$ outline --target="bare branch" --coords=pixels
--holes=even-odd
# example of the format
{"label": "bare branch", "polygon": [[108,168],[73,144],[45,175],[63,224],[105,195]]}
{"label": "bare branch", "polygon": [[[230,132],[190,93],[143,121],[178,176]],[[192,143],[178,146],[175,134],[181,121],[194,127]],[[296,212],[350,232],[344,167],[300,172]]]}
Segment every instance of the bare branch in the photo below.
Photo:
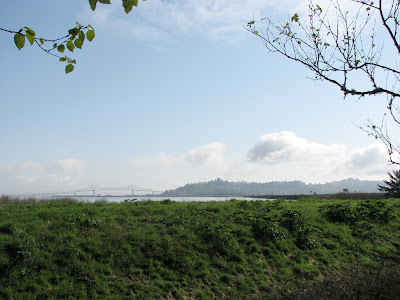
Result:
{"label": "bare branch", "polygon": [[[400,77],[399,61],[400,47],[397,37],[400,21],[400,4],[399,0],[393,0],[391,5],[381,0],[376,4],[370,0],[351,0],[359,5],[358,10],[350,14],[342,9],[338,0],[330,0],[331,6],[337,16],[334,20],[327,10],[323,13],[322,8],[310,1],[309,6],[309,14],[302,21],[296,13],[289,21],[282,23],[275,23],[266,17],[267,24],[265,32],[260,34],[255,28],[255,21],[249,22],[246,29],[260,38],[268,50],[279,54],[293,61],[300,63],[310,70],[315,76],[315,80],[327,81],[339,87],[345,96],[350,95],[361,97],[379,95],[387,95],[388,99],[387,108],[393,121],[400,127],[400,108],[394,104],[400,96],[398,85]],[[366,131],[385,144],[392,164],[400,164],[400,146],[390,138],[386,125],[376,126],[369,123]],[[381,63],[384,48],[383,44],[377,45],[376,32],[382,33],[378,26],[382,27],[396,48],[396,55],[386,57],[385,63]],[[354,85],[360,78],[364,80],[363,88]]]}

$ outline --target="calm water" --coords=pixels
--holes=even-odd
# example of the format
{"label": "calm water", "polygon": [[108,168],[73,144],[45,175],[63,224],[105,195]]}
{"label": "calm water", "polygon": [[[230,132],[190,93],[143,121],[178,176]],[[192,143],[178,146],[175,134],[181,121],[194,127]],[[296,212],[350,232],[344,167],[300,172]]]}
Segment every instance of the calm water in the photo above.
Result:
{"label": "calm water", "polygon": [[[188,202],[195,201],[199,202],[216,201],[228,201],[232,199],[243,200],[269,200],[267,199],[262,199],[243,197],[185,197],[153,197],[131,196],[117,196],[112,197],[102,196],[84,196],[80,197],[75,198],[80,201],[91,202],[99,201],[116,202],[122,202],[125,200],[130,200],[135,199],[138,201],[145,201],[149,200],[154,201],[161,201],[166,199],[170,199],[171,201]],[[50,197],[53,198],[55,197]]]}

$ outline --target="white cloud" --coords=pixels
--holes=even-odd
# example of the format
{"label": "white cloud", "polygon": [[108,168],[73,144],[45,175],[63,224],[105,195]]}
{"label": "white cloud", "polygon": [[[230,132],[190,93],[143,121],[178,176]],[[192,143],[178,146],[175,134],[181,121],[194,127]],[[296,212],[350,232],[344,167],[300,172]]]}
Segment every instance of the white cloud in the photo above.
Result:
{"label": "white cloud", "polygon": [[248,160],[252,165],[249,169],[255,174],[269,174],[263,176],[269,180],[302,180],[308,182],[323,182],[343,179],[348,177],[373,180],[385,178],[387,173],[391,168],[387,163],[387,154],[385,146],[381,144],[374,144],[351,152],[343,145],[332,144],[328,145],[311,142],[297,136],[291,132],[284,131],[284,132],[269,134],[259,137],[249,151],[247,156]]}
{"label": "white cloud", "polygon": [[206,145],[198,149],[189,151],[184,157],[184,161],[191,164],[193,166],[204,166],[208,168],[217,168],[224,167],[226,164],[222,155],[226,147],[223,143],[215,143],[210,144]]}
{"label": "white cloud", "polygon": [[354,151],[350,156],[348,163],[348,168],[361,169],[374,169],[378,168],[383,165],[387,164],[388,160],[388,152],[383,144],[374,144],[365,148]]}
{"label": "white cloud", "polygon": [[[46,163],[31,161],[25,161],[12,164],[0,165],[0,176],[3,180],[0,184],[0,193],[21,194],[32,193],[51,192],[68,190],[72,187],[75,187],[79,184],[82,177],[88,175],[88,164],[86,161],[70,158],[50,163]],[[93,176],[92,172],[89,176]]]}
{"label": "white cloud", "polygon": [[282,162],[295,162],[305,164],[318,164],[341,160],[344,158],[345,146],[341,145],[326,145],[310,142],[302,138],[296,136],[294,133],[286,131],[281,131],[283,132],[264,135],[258,139],[248,153],[248,157],[251,162],[261,162],[269,164],[274,164]]}
{"label": "white cloud", "polygon": [[187,0],[183,1],[151,1],[141,2],[130,14],[126,15],[120,5],[99,5],[93,13],[87,6],[82,15],[82,19],[86,19],[97,28],[110,29],[116,34],[129,35],[137,39],[149,40],[157,42],[164,41],[172,38],[175,34],[184,33],[215,39],[235,40],[248,33],[244,31],[243,26],[254,17],[258,20],[264,17],[270,17],[277,14],[281,17],[285,18],[294,12],[307,6],[308,1],[283,0],[279,1],[275,0],[268,1],[262,0]]}
{"label": "white cloud", "polygon": [[82,160],[75,159],[69,158],[71,159],[66,159],[58,161],[56,165],[64,171],[76,173],[81,176],[85,173],[86,167],[86,162]]}
{"label": "white cloud", "polygon": [[172,168],[184,167],[186,168],[190,167],[210,169],[224,169],[227,167],[227,163],[222,155],[226,147],[223,143],[214,143],[205,145],[197,149],[191,150],[186,153],[182,155],[176,156],[171,156],[161,152],[159,156],[152,158],[139,158],[132,160],[132,166],[139,168],[153,167]]}
{"label": "white cloud", "polygon": [[37,176],[29,176],[19,175],[15,177],[24,185],[31,185],[38,182],[38,180],[39,180]]}

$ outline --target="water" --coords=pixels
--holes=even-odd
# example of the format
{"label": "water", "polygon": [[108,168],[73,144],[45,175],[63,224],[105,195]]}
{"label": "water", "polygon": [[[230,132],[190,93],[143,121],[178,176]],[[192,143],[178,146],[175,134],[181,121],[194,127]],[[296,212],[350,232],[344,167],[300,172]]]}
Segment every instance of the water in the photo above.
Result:
{"label": "water", "polygon": [[[110,202],[114,202],[118,203],[123,201],[128,200],[136,199],[136,201],[148,201],[146,200],[155,201],[161,201],[167,199],[172,201],[183,202],[190,202],[194,201],[198,202],[219,201],[228,201],[232,199],[243,200],[247,201],[252,200],[268,200],[270,199],[260,198],[238,197],[231,196],[233,197],[159,197],[154,196],[150,197],[142,196],[111,196],[113,197],[105,196],[80,196],[75,198],[76,200],[87,202],[105,201]],[[58,197],[49,197],[52,198],[60,198]]]}

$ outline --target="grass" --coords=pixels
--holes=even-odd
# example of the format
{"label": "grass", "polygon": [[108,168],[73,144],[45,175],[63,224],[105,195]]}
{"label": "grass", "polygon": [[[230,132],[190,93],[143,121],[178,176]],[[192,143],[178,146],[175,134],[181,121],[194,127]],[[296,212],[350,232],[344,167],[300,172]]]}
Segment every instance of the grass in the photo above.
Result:
{"label": "grass", "polygon": [[400,287],[400,200],[369,200],[302,199],[295,201],[248,201],[204,202],[142,201],[119,203],[96,202],[84,203],[69,199],[42,201],[33,199],[21,200],[1,195],[0,203],[0,299],[94,299],[98,298],[117,299],[313,299],[317,298],[332,299],[393,299]]}

